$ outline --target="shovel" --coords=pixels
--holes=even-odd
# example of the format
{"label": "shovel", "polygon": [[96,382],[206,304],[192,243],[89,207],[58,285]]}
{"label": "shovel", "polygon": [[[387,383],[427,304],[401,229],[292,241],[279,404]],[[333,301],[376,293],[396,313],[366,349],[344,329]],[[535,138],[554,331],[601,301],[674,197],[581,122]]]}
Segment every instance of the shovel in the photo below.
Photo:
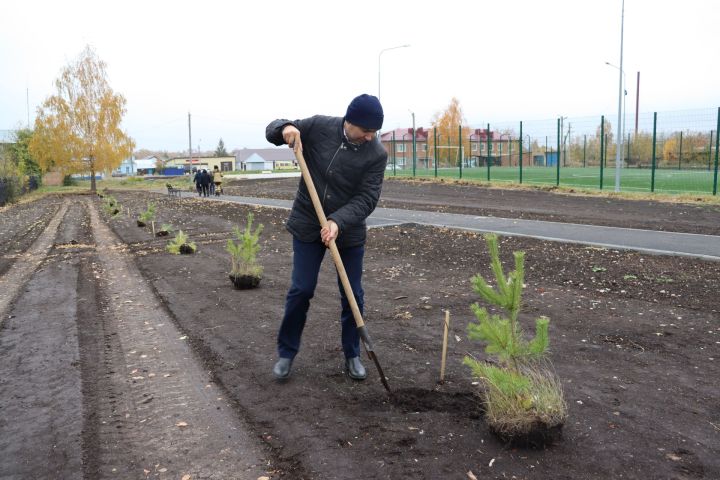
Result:
{"label": "shovel", "polygon": [[[362,341],[368,355],[375,365],[380,375],[381,382],[388,393],[392,394],[386,378],[375,354],[372,342],[370,338],[354,295],[338,249],[334,240],[331,240],[329,247],[334,263],[353,314],[359,335]],[[294,153],[301,169],[303,179],[309,192],[315,210],[322,228],[327,227],[327,219],[325,215],[316,190],[302,152],[298,150]]]}

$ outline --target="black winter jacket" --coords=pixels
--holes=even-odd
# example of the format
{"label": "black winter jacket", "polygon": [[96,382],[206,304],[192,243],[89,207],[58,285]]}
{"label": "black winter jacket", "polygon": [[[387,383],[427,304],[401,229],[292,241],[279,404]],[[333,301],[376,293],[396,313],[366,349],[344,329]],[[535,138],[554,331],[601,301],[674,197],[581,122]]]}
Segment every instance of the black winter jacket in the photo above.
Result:
{"label": "black winter jacket", "polygon": [[[304,157],[327,218],[334,221],[339,227],[339,234],[336,242],[339,248],[344,248],[364,245],[366,238],[366,219],[376,207],[379,199],[387,161],[387,152],[377,139],[357,146],[351,144],[346,140],[343,129],[343,117],[318,116],[292,121],[284,119],[274,120],[266,127],[266,137],[269,142],[279,146],[285,143],[281,133],[285,125],[293,125],[300,131]],[[320,225],[313,207],[307,187],[301,177],[292,210],[286,224],[287,229],[299,240],[305,242],[320,241]]]}

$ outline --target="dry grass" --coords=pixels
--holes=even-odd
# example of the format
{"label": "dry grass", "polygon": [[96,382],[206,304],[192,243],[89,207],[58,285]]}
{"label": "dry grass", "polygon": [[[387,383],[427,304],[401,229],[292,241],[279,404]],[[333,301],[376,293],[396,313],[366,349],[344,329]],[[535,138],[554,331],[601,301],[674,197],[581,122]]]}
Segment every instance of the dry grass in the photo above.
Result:
{"label": "dry grass", "polygon": [[493,430],[507,437],[514,437],[520,435],[527,435],[539,426],[550,428],[563,424],[567,417],[567,406],[564,399],[562,386],[556,374],[547,363],[543,362],[522,367],[522,376],[528,380],[528,388],[511,393],[485,378],[481,378],[485,392],[486,420]]}

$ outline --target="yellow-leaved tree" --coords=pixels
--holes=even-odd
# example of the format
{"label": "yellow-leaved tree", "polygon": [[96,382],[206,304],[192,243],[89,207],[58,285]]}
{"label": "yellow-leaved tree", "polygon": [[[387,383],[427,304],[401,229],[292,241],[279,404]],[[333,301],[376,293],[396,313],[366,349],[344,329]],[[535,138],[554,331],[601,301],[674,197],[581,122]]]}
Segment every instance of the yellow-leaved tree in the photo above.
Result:
{"label": "yellow-leaved tree", "polygon": [[123,159],[131,155],[135,145],[133,141],[120,127],[125,112],[126,99],[112,90],[107,80],[106,65],[88,45],[76,61],[66,66],[55,83],[57,93],[47,98],[38,111],[35,123],[35,131],[30,146],[30,151],[45,171],[54,168],[65,174],[90,172],[91,178],[91,191],[96,191],[95,172],[109,171],[119,166]]}
{"label": "yellow-leaved tree", "polygon": [[437,139],[437,160],[439,166],[455,167],[459,165],[459,160],[462,156],[470,156],[469,140],[470,128],[466,126],[462,127],[462,150],[459,146],[461,140],[460,127],[467,124],[465,119],[458,99],[453,97],[449,105],[443,112],[439,112],[434,115],[432,122],[434,132],[430,132],[428,138],[429,148],[431,152],[435,152],[435,139]]}

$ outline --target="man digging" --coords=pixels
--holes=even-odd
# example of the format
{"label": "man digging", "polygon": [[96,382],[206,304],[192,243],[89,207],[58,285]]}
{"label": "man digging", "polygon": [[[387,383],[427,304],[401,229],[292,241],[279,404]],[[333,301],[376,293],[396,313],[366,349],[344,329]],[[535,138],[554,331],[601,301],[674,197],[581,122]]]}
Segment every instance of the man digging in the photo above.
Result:
{"label": "man digging", "polygon": [[[358,306],[362,314],[364,302],[364,294],[361,283],[366,232],[366,219],[376,207],[380,195],[388,154],[376,138],[376,133],[382,126],[384,116],[380,101],[374,96],[363,94],[353,99],[347,109],[345,117],[316,116],[294,121],[279,119],[272,122],[266,128],[266,140],[276,145],[287,144],[296,151],[302,151],[328,221],[326,228],[321,228],[305,182],[301,179],[286,227],[293,237],[293,268],[290,288],[286,298],[285,311],[277,338],[279,359],[272,370],[277,379],[287,379],[290,375],[293,361],[298,352],[307,314],[317,283],[319,270],[328,245],[335,240]],[[360,339],[348,300],[338,279],[341,301],[341,342],[345,358],[346,371],[353,380],[365,380],[367,373],[360,360]]]}

